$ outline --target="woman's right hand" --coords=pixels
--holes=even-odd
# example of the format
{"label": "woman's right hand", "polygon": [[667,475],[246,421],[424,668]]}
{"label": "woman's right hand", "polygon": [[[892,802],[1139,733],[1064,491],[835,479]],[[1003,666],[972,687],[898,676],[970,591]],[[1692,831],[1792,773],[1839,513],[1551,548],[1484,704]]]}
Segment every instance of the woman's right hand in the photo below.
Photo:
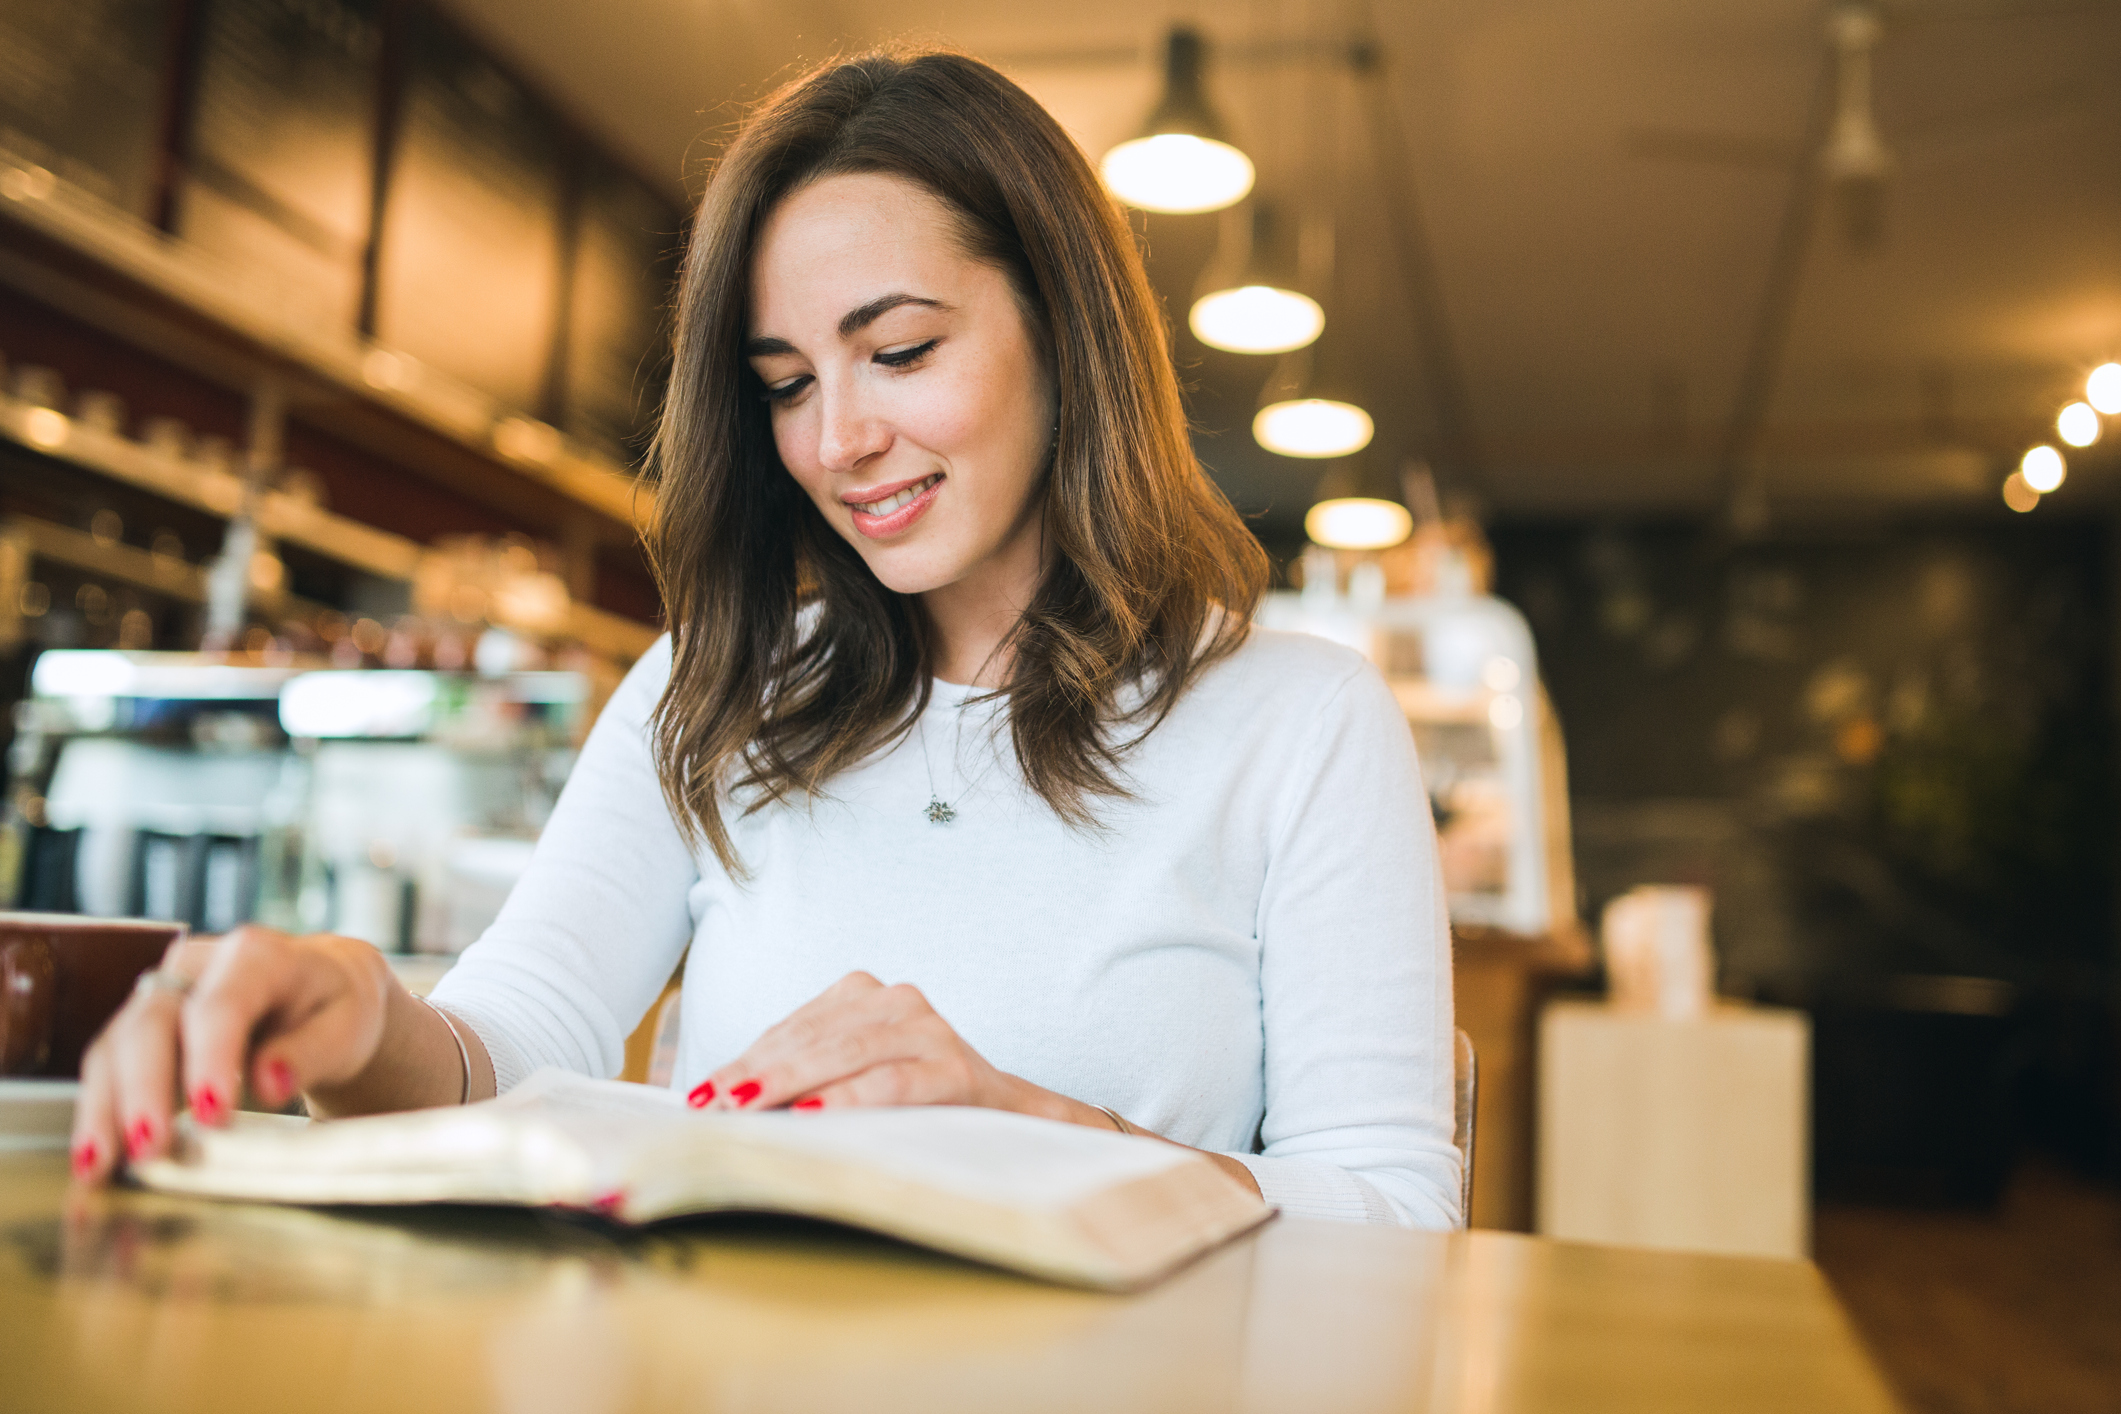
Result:
{"label": "woman's right hand", "polygon": [[405,996],[382,953],[362,940],[329,935],[295,936],[248,924],[220,937],[182,939],[170,946],[159,973],[168,984],[139,986],[84,1055],[72,1142],[73,1171],[80,1180],[103,1182],[124,1156],[138,1161],[167,1153],[178,1097],[182,1095],[199,1123],[226,1124],[246,1086],[265,1107],[282,1108],[299,1093],[349,1085],[375,1061],[399,996]]}

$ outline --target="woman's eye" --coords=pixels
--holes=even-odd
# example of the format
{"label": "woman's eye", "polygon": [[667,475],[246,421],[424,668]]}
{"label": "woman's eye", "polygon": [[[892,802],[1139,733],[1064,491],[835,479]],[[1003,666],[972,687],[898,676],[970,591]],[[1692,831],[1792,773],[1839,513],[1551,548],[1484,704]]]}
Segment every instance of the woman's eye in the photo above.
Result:
{"label": "woman's eye", "polygon": [[941,340],[937,338],[907,348],[880,352],[873,355],[873,361],[888,367],[899,368],[911,365],[933,350]]}
{"label": "woman's eye", "polygon": [[812,380],[810,375],[801,375],[778,384],[767,386],[764,395],[768,402],[785,402],[792,399],[803,391]]}

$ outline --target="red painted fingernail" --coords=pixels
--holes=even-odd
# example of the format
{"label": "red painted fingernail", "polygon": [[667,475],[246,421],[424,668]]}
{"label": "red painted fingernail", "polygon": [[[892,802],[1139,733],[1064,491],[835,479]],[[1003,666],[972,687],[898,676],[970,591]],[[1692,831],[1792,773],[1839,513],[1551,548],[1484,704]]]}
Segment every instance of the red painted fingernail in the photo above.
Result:
{"label": "red painted fingernail", "polygon": [[84,1176],[95,1167],[98,1154],[98,1147],[94,1140],[86,1140],[76,1146],[72,1154],[72,1168],[75,1176]]}
{"label": "red painted fingernail", "polygon": [[695,1108],[704,1107],[716,1097],[716,1088],[711,1079],[703,1082],[688,1094],[688,1104]]}
{"label": "red painted fingernail", "polygon": [[615,1213],[625,1200],[623,1190],[614,1190],[593,1198],[588,1205],[594,1211],[607,1215]]}
{"label": "red painted fingernail", "polygon": [[791,1109],[802,1111],[816,1110],[824,1108],[824,1102],[820,1097],[812,1096],[797,1101],[792,1104]]}
{"label": "red painted fingernail", "polygon": [[762,1085],[757,1080],[746,1080],[733,1087],[729,1094],[738,1106],[748,1105],[758,1097],[762,1090]]}
{"label": "red painted fingernail", "polygon": [[276,1094],[278,1103],[283,1103],[292,1097],[296,1088],[294,1078],[290,1067],[284,1059],[274,1059],[267,1066],[268,1078]]}
{"label": "red painted fingernail", "polygon": [[217,1088],[211,1085],[201,1085],[193,1091],[190,1104],[195,1117],[206,1124],[219,1124],[226,1117],[227,1105]]}
{"label": "red painted fingernail", "polygon": [[134,1122],[127,1132],[128,1153],[130,1157],[137,1159],[145,1152],[152,1142],[154,1135],[154,1124],[148,1117],[141,1117]]}

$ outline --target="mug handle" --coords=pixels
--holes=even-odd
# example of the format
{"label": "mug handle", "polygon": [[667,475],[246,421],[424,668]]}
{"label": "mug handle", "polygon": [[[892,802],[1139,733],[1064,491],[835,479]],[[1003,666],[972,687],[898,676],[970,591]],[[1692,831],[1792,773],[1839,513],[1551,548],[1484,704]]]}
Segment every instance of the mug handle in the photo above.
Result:
{"label": "mug handle", "polygon": [[0,947],[0,1075],[32,1075],[40,1073],[50,1057],[54,1016],[56,964],[49,943],[41,937],[17,938]]}

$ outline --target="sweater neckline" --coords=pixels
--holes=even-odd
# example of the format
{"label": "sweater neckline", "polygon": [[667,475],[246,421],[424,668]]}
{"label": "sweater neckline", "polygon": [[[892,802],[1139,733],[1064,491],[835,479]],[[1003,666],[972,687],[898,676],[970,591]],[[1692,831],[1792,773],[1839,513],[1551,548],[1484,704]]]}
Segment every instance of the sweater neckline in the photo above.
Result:
{"label": "sweater neckline", "polygon": [[987,690],[972,684],[954,683],[935,676],[931,681],[931,702],[952,710],[960,708],[972,697]]}

